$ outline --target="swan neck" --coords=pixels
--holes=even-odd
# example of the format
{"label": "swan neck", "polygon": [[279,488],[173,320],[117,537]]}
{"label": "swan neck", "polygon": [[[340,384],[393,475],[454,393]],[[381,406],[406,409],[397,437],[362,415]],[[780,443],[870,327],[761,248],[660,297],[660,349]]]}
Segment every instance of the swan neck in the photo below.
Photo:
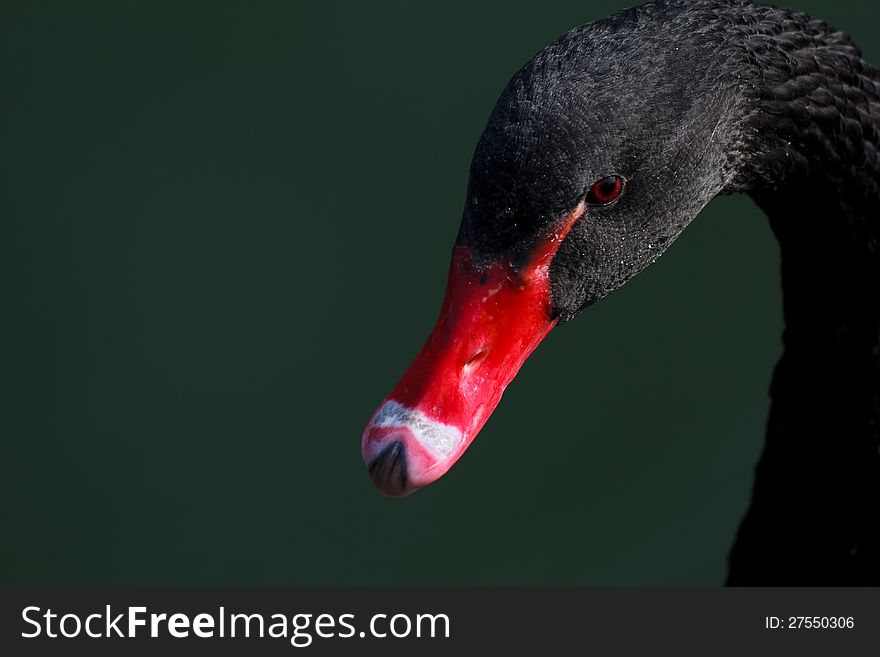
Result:
{"label": "swan neck", "polygon": [[743,47],[749,67],[746,103],[750,110],[743,129],[745,158],[735,188],[747,192],[766,213],[780,245],[785,323],[784,352],[774,372],[766,445],[757,469],[753,498],[730,557],[729,584],[762,583],[864,584],[880,582],[880,525],[876,522],[880,493],[880,294],[880,76],[843,34],[790,15],[778,24],[780,34],[760,38]]}

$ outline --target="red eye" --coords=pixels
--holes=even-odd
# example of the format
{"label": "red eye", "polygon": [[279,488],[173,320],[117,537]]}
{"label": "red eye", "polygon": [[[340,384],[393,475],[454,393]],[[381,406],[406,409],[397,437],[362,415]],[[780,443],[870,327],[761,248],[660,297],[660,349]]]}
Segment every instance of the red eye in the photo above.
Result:
{"label": "red eye", "polygon": [[587,193],[585,200],[588,205],[593,206],[606,206],[617,200],[623,190],[624,184],[624,180],[621,176],[615,175],[610,175],[599,180],[594,183]]}

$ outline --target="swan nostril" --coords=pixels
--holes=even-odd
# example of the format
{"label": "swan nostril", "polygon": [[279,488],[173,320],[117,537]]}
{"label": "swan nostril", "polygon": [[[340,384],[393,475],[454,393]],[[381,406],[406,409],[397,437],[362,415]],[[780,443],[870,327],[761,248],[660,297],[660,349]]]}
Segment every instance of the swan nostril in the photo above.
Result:
{"label": "swan nostril", "polygon": [[467,367],[473,366],[477,364],[485,358],[488,354],[488,348],[481,348],[465,360],[464,366]]}

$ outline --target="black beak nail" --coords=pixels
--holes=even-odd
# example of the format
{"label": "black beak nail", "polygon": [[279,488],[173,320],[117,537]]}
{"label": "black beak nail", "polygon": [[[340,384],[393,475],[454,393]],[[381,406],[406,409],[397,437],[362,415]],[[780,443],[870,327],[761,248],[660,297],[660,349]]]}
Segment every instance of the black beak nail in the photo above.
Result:
{"label": "black beak nail", "polygon": [[408,487],[406,452],[404,446],[399,440],[387,445],[370,464],[368,470],[374,484],[382,493],[390,497],[401,497],[412,491]]}

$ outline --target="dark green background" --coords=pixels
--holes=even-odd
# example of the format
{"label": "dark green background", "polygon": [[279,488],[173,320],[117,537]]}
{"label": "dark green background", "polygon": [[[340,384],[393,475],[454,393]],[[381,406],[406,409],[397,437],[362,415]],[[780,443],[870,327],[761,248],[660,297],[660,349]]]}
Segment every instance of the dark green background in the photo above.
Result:
{"label": "dark green background", "polygon": [[[2,523],[0,584],[717,584],[723,581],[726,554],[748,500],[768,407],[767,390],[781,330],[777,250],[764,218],[746,198],[716,199],[658,264],[574,322],[555,330],[524,368],[473,447],[441,482],[404,500],[385,500],[370,485],[358,453],[361,429],[417,350],[436,318],[461,209],[470,155],[499,90],[516,68],[559,33],[629,3],[544,0],[539,3],[180,3],[4,3],[0,15],[2,114],[0,146],[0,404]],[[879,61],[878,10],[855,2],[801,2],[801,7],[852,33],[871,60]]]}

